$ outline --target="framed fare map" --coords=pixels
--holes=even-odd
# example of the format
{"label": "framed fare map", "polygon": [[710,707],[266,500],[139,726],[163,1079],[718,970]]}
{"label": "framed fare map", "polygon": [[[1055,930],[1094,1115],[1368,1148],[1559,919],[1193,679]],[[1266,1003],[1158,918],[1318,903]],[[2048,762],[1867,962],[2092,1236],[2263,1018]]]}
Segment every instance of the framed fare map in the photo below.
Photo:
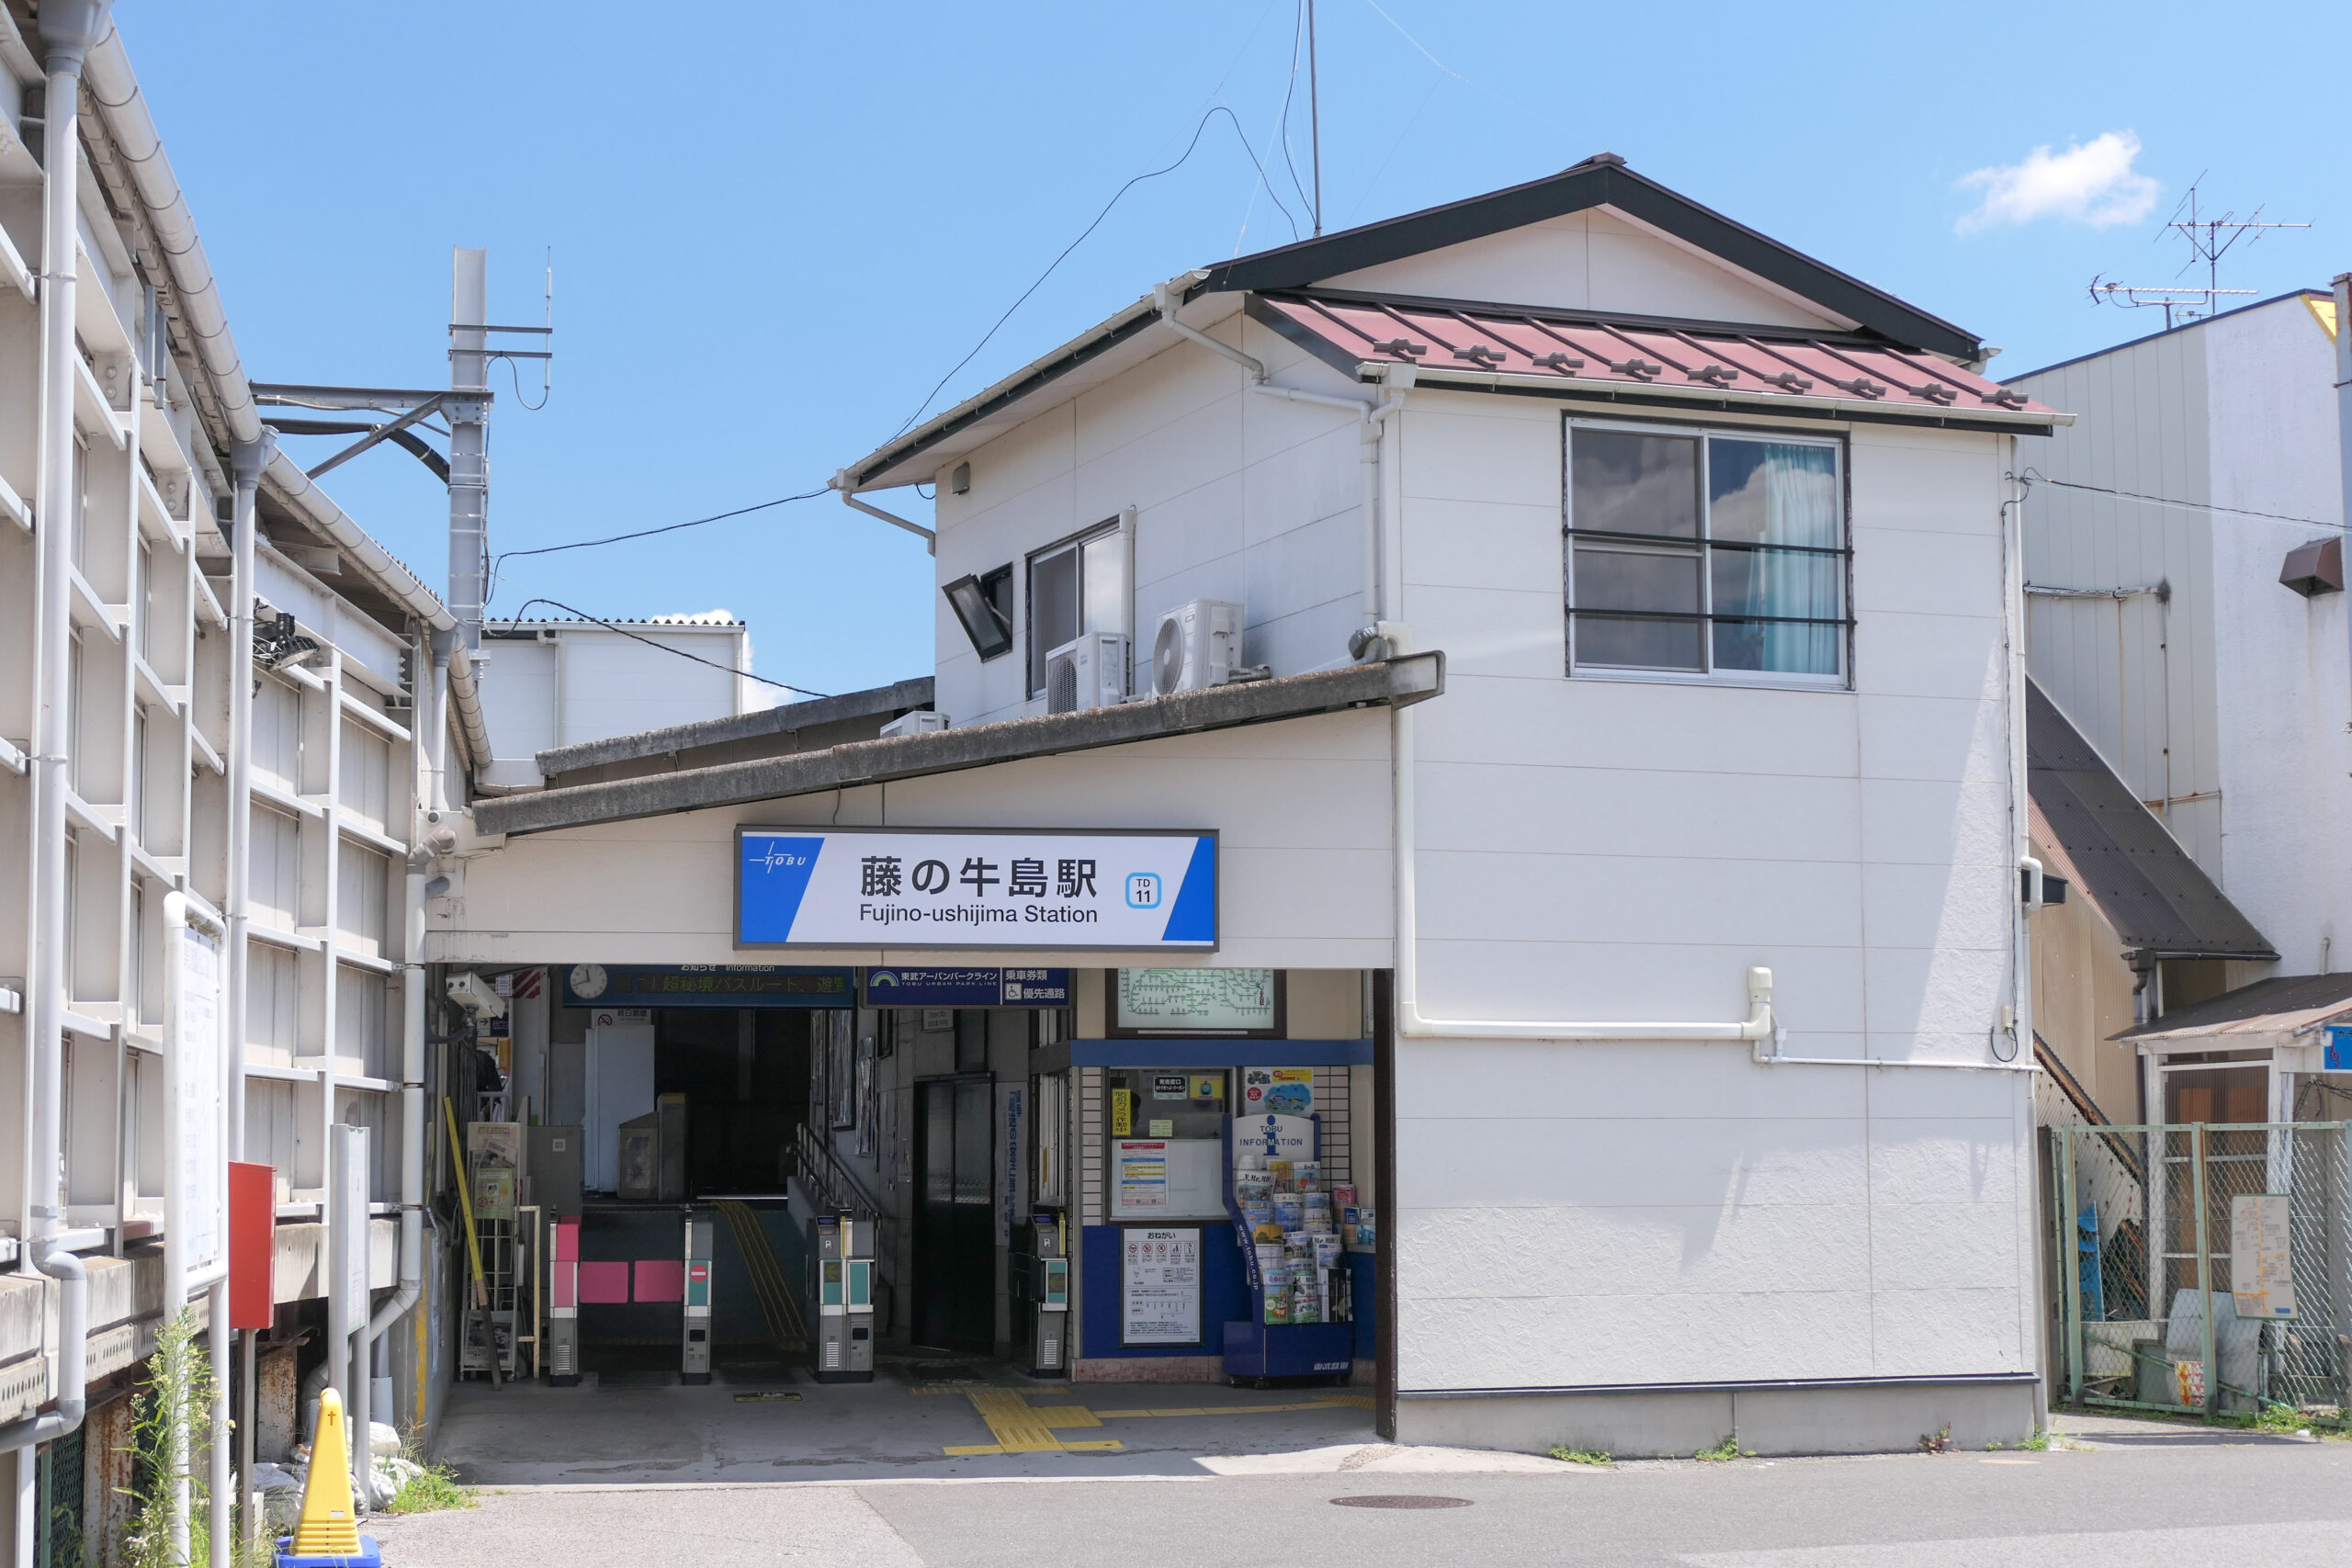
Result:
{"label": "framed fare map", "polygon": [[1283,978],[1280,970],[1248,968],[1122,968],[1112,972],[1113,1004],[1109,1032],[1114,1037],[1208,1034],[1256,1038],[1280,1038],[1285,1028]]}

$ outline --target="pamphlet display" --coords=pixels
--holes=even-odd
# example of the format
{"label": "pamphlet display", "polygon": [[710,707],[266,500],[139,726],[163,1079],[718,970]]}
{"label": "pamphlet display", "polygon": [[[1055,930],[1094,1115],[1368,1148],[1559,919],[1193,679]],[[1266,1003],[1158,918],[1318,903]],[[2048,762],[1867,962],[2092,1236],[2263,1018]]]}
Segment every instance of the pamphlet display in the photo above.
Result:
{"label": "pamphlet display", "polygon": [[[1323,1182],[1318,1117],[1239,1114],[1228,1122],[1227,1201],[1242,1257],[1251,1317],[1226,1325],[1225,1362],[1228,1375],[1259,1380],[1280,1377],[1350,1375],[1353,1366],[1353,1264],[1340,1228],[1340,1196]],[[1342,1190],[1360,1234],[1366,1219],[1350,1186]]]}

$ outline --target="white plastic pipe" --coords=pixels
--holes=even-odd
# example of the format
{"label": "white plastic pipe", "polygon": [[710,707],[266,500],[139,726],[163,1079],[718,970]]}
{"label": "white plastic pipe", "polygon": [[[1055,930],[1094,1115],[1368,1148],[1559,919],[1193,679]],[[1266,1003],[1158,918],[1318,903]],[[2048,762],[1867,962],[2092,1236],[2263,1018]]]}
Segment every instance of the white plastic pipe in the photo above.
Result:
{"label": "white plastic pipe", "polygon": [[[372,1421],[372,1348],[376,1341],[413,1307],[421,1296],[426,1115],[424,1094],[426,1040],[424,944],[426,886],[433,858],[455,845],[454,833],[441,827],[411,852],[407,859],[403,912],[401,1196],[399,1288],[366,1322],[357,1351],[358,1375],[354,1378],[354,1429],[364,1440]],[[372,1461],[362,1470],[363,1505],[377,1506],[387,1500],[376,1493]]]}
{"label": "white plastic pipe", "polygon": [[0,1446],[11,1449],[63,1436],[79,1427],[85,1414],[87,1285],[83,1265],[62,1247],[64,1196],[62,1121],[68,892],[65,848],[72,743],[69,669],[74,457],[76,238],[80,156],[79,102],[83,61],[107,26],[107,0],[51,0],[41,7],[40,28],[47,56],[39,321],[42,353],[37,412],[35,665],[38,671],[33,755],[31,945],[24,1036],[33,1061],[28,1252],[35,1268],[61,1284],[60,1337],[53,1363],[59,1395],[55,1411],[0,1428]]}

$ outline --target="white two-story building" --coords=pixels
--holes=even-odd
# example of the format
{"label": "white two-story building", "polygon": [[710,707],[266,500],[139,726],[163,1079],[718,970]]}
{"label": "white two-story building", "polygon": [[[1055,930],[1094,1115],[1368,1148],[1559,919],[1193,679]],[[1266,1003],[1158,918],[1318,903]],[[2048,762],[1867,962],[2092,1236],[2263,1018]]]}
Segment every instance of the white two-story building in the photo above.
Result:
{"label": "white two-story building", "polygon": [[[1233,1162],[1174,1146],[1250,1132],[1248,1096],[1277,1066],[1319,1117],[1324,1178],[1368,1211],[1348,1265],[1354,1312],[1347,1358],[1397,1439],[1684,1454],[1729,1436],[1762,1452],[1905,1448],[1947,1426],[1955,1442],[2021,1438],[2040,1416],[2026,846],[2016,443],[2067,417],[1983,378],[1975,336],[1668,190],[1604,154],[1534,183],[1189,273],[842,472],[847,495],[936,484],[938,728],[809,748],[779,721],[765,754],[643,743],[661,766],[480,802],[430,928],[429,960],[486,970],[603,966],[784,964],[858,972],[865,1003],[808,1115],[901,1225],[883,1337],[1018,1339],[1001,1261],[1033,1208],[1055,1212],[1075,1264],[1071,1371],[1080,1380],[1240,1376],[1276,1336],[1263,1303],[1274,1257],[1241,1244]],[[1046,1023],[975,1035],[890,1009],[876,971],[944,964],[1068,973]],[[1144,1311],[1134,1262],[1142,1232],[1200,1248],[1198,1272]],[[930,1191],[988,1199],[999,1272],[925,1216]]]}

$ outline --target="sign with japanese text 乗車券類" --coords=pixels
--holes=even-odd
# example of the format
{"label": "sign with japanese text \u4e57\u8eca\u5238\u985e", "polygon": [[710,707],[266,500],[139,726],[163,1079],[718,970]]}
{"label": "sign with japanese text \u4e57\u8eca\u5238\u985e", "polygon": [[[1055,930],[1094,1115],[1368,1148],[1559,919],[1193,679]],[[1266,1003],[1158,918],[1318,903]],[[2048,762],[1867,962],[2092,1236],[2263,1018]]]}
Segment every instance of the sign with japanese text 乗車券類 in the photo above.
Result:
{"label": "sign with japanese text \u4e57\u8eca\u5238\u985e", "polygon": [[741,828],[737,833],[735,936],[738,947],[1017,948],[1213,951],[1218,941],[1217,839],[1214,831],[1094,831]]}
{"label": "sign with japanese text \u4e57\u8eca\u5238\u985e", "polygon": [[1070,970],[1064,968],[914,967],[874,967],[865,972],[864,999],[866,1007],[953,1008],[1046,1008],[1069,1006],[1070,999]]}

